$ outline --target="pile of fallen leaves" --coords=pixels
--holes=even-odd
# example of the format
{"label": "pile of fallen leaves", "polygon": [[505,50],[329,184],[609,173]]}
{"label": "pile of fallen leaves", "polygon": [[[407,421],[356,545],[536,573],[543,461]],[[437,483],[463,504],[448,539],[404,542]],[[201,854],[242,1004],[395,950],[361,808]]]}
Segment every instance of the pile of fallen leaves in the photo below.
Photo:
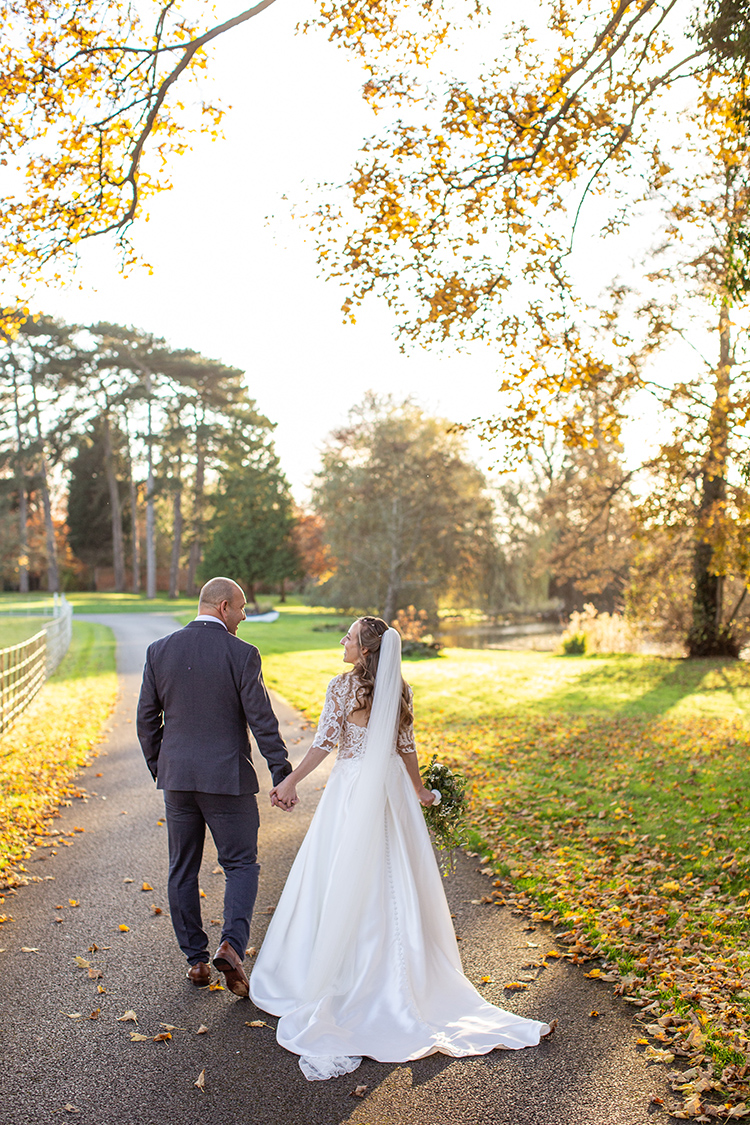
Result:
{"label": "pile of fallen leaves", "polygon": [[89,761],[91,752],[115,703],[117,687],[112,645],[103,643],[99,633],[108,637],[110,632],[102,627],[82,623],[76,625],[73,644],[57,675],[45,684],[34,700],[12,727],[0,737],[0,886],[10,886],[24,880],[23,860],[31,846],[55,846],[61,834],[52,827],[50,816],[61,802],[80,794],[74,779],[77,771]]}
{"label": "pile of fallen leaves", "polygon": [[465,773],[470,783],[470,816],[478,846],[499,875],[493,900],[555,925],[573,963],[595,966],[588,975],[608,982],[638,1010],[646,1058],[674,1067],[669,1079],[676,1098],[664,1106],[673,1116],[704,1121],[750,1117],[750,912],[748,894],[750,838],[750,771],[747,730],[737,721],[701,718],[679,722],[640,715],[537,716],[527,713],[492,717],[481,723],[431,722],[418,731],[419,743]]}

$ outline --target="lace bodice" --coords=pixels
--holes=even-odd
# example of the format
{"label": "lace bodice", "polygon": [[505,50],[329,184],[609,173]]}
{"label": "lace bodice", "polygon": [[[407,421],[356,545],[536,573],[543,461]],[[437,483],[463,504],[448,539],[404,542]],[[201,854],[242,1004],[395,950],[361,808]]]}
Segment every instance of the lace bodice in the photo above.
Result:
{"label": "lace bodice", "polygon": [[[357,706],[355,692],[359,681],[352,673],[342,673],[331,680],[328,686],[325,702],[312,746],[331,752],[338,744],[338,759],[358,758],[364,753],[366,726],[361,726],[350,717]],[[406,730],[399,730],[394,752],[407,753],[415,752],[413,725]],[[411,705],[412,693],[408,688],[409,700]],[[361,718],[361,711],[356,718]]]}

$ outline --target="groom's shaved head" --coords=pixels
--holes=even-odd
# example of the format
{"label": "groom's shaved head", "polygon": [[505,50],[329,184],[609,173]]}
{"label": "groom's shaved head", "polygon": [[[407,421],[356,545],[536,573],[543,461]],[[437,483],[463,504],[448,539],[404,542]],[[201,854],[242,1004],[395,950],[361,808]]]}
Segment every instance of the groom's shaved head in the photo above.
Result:
{"label": "groom's shaved head", "polygon": [[218,608],[224,600],[233,603],[239,594],[244,602],[245,594],[241,587],[231,579],[224,577],[215,577],[208,581],[201,589],[199,599],[199,606]]}

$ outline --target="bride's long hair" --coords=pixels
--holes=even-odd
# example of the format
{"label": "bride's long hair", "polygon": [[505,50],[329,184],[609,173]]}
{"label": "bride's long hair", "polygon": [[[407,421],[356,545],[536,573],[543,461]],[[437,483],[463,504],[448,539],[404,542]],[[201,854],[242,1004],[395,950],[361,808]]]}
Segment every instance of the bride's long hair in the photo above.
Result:
{"label": "bride's long hair", "polygon": [[[382,636],[390,626],[381,618],[368,616],[358,618],[360,627],[359,634],[360,655],[352,670],[354,675],[361,681],[355,692],[357,706],[355,710],[364,711],[368,718],[371,711]],[[399,731],[408,731],[413,723],[413,713],[410,705],[407,685],[402,677],[402,688],[399,721]]]}

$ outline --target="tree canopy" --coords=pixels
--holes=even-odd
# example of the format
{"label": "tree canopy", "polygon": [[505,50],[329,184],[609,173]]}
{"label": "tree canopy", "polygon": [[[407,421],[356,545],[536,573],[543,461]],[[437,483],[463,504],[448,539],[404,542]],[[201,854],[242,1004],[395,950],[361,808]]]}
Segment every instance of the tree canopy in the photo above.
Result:
{"label": "tree canopy", "polygon": [[[134,221],[145,218],[148,199],[171,186],[174,158],[188,150],[195,130],[218,136],[223,112],[218,100],[201,103],[197,114],[187,106],[186,92],[210,67],[210,50],[217,39],[262,14],[275,0],[264,0],[217,22],[214,6],[206,0],[159,0],[151,6],[78,0],[73,7],[61,0],[0,0],[0,20],[5,30],[0,50],[0,163],[7,169],[0,210],[0,271],[15,291],[5,295],[4,325],[10,329],[24,313],[23,284],[38,278],[59,278],[75,263],[77,247],[85,240],[111,234],[119,243],[125,265],[139,260],[129,232]],[[442,1],[422,0],[414,6],[403,0],[320,0],[305,28],[323,27],[329,39],[363,57],[384,50],[393,58],[423,59],[448,28]]]}
{"label": "tree canopy", "polygon": [[409,604],[435,610],[440,595],[473,589],[487,546],[493,542],[492,509],[482,473],[467,460],[461,436],[451,433],[448,421],[427,415],[410,400],[399,402],[371,394],[351,411],[346,425],[332,433],[324,452],[314,491],[314,507],[324,522],[326,538],[337,567],[318,593],[332,605],[376,609],[388,621]]}

